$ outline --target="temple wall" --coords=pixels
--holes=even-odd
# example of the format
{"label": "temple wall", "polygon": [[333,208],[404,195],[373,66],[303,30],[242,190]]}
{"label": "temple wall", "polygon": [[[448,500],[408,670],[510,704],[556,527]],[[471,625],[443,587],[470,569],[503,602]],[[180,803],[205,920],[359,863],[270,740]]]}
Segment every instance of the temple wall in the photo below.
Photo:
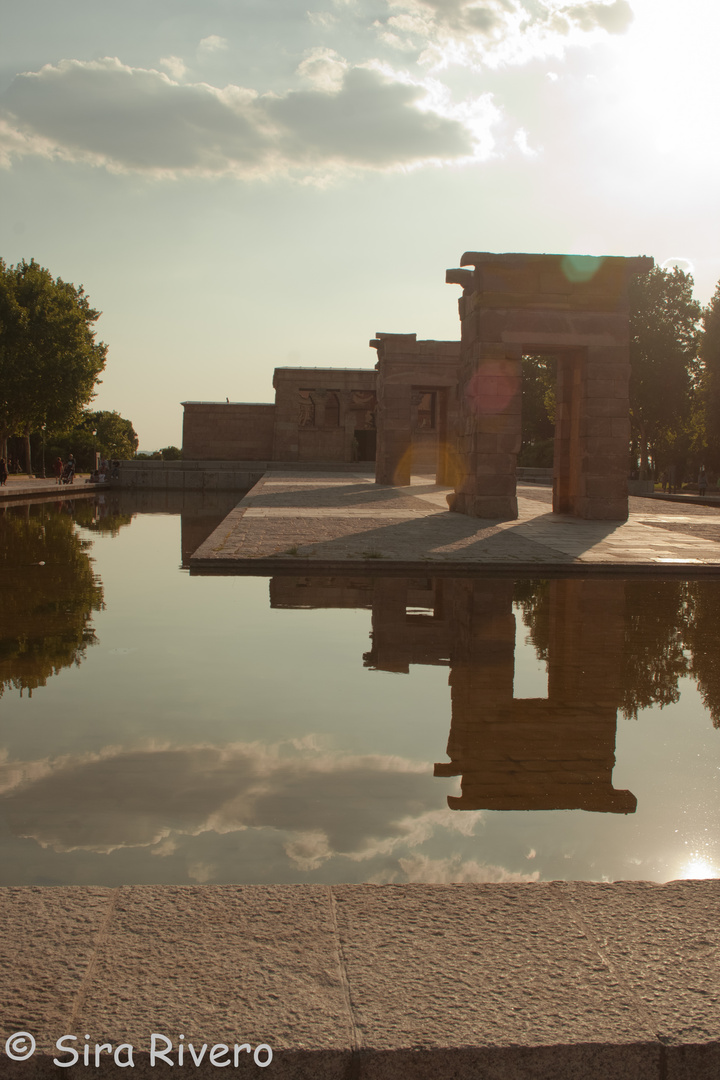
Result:
{"label": "temple wall", "polygon": [[377,350],[378,443],[376,477],[378,483],[401,486],[409,483],[412,473],[433,473],[439,483],[447,483],[451,467],[450,458],[454,456],[455,431],[458,420],[457,390],[460,341],[417,340],[415,334],[396,334],[378,333],[370,344]]}
{"label": "temple wall", "polygon": [[274,423],[276,406],[268,404],[184,402],[183,433],[183,457],[188,460],[231,461],[265,460],[272,457]]}
{"label": "temple wall", "polygon": [[[291,461],[337,461],[368,460],[361,451],[374,457],[376,400],[375,395],[376,372],[370,369],[277,368],[273,382],[276,393],[276,414],[273,453],[274,460]],[[373,434],[362,437],[365,446],[353,446],[357,431]]]}

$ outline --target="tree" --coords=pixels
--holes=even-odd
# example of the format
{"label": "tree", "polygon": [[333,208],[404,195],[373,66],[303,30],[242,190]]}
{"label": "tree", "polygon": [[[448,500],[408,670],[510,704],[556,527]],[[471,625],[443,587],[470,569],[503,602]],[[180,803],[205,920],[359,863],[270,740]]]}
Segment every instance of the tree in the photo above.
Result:
{"label": "tree", "polygon": [[697,450],[704,464],[710,468],[715,475],[720,474],[720,282],[714,295],[703,314],[703,331],[700,348],[701,362],[699,401],[699,434]]}
{"label": "tree", "polygon": [[26,439],[26,469],[31,472],[29,435],[44,425],[54,431],[66,429],[78,419],[84,406],[91,400],[95,386],[106,362],[107,345],[95,341],[94,325],[101,313],[91,307],[83,288],[54,277],[33,260],[8,266],[0,259],[0,454],[6,456],[5,445],[8,434],[21,433]]}
{"label": "tree", "polygon": [[655,266],[648,274],[633,277],[630,287],[630,352],[631,368],[630,391],[632,455],[640,463],[641,477],[648,475],[650,464],[683,464],[691,444],[693,392],[699,373],[698,349],[701,306],[692,298],[693,278],[677,268],[668,271]]}
{"label": "tree", "polygon": [[65,460],[69,453],[73,454],[80,468],[94,467],[94,456],[96,451],[105,459],[131,460],[135,455],[139,440],[130,420],[125,419],[117,411],[92,411],[86,410],[79,422],[70,429],[54,437],[50,453],[50,457],[58,455]]}
{"label": "tree", "polygon": [[524,355],[522,359],[522,444],[518,465],[532,467],[551,467],[553,463],[554,448],[556,380],[556,357],[545,355]]}

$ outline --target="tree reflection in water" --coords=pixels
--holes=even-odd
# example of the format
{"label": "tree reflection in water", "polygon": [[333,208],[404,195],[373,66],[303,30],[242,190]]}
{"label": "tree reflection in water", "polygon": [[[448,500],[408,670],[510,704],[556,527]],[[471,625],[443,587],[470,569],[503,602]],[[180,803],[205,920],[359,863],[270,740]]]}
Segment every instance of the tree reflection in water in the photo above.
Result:
{"label": "tree reflection in water", "polygon": [[[709,579],[691,581],[643,578],[623,581],[624,603],[623,645],[617,679],[620,691],[619,710],[625,717],[636,718],[640,710],[654,706],[664,707],[679,700],[679,680],[687,675],[694,678],[715,728],[720,726],[720,581]],[[550,582],[546,580],[516,582],[515,599],[539,657],[547,662],[550,624]]]}
{"label": "tree reflection in water", "polygon": [[0,523],[0,696],[9,688],[31,691],[46,684],[48,678],[65,667],[80,663],[87,649],[96,639],[90,620],[93,611],[101,610],[103,603],[103,587],[94,573],[88,551],[92,544],[78,535],[73,518],[85,515],[94,505],[77,502],[3,508]]}

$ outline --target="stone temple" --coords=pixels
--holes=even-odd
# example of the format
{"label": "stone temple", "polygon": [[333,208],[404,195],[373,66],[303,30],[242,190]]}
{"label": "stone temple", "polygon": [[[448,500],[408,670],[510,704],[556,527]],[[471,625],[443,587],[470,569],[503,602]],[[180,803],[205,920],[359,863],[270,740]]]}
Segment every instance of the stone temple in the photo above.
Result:
{"label": "stone temple", "polygon": [[277,368],[274,376],[275,404],[184,402],[183,456],[198,461],[261,461],[316,463],[374,461],[378,484],[408,485],[412,473],[434,473],[438,483],[455,488],[448,500],[451,509],[475,517],[507,520],[517,516],[516,463],[521,444],[521,356],[546,353],[557,358],[556,415],[553,475],[553,511],[588,519],[626,519],[629,425],[629,324],[628,285],[633,275],[649,272],[654,260],[649,258],[470,252],[462,256],[460,268],[446,271],[446,282],[460,286],[460,341],[417,340],[414,334],[378,333],[369,345],[378,351],[375,369]]}

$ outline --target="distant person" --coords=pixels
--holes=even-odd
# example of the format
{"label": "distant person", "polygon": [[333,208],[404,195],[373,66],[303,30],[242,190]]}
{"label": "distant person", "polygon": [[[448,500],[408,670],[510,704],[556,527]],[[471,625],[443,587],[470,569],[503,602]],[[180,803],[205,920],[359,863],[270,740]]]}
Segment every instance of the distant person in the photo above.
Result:
{"label": "distant person", "polygon": [[120,475],[120,464],[119,460],[113,460],[112,465],[112,470],[109,478],[114,480],[119,479]]}
{"label": "distant person", "polygon": [[667,491],[668,483],[668,473],[666,468],[661,474],[660,479],[661,486],[664,493]]}
{"label": "distant person", "polygon": [[56,481],[59,485],[61,482],[63,473],[64,465],[62,459],[58,456],[55,460],[53,466],[53,470]]}
{"label": "distant person", "polygon": [[704,466],[701,466],[698,476],[698,491],[700,496],[704,496],[706,494],[707,486],[707,477],[706,472]]}
{"label": "distant person", "polygon": [[7,481],[8,475],[8,470],[5,458],[0,458],[0,486],[5,486]]}
{"label": "distant person", "polygon": [[672,463],[668,470],[668,492],[671,494],[675,493],[677,489],[676,476],[676,466]]}
{"label": "distant person", "polygon": [[65,466],[64,470],[63,479],[66,484],[73,484],[76,470],[76,463],[73,454],[71,453]]}

